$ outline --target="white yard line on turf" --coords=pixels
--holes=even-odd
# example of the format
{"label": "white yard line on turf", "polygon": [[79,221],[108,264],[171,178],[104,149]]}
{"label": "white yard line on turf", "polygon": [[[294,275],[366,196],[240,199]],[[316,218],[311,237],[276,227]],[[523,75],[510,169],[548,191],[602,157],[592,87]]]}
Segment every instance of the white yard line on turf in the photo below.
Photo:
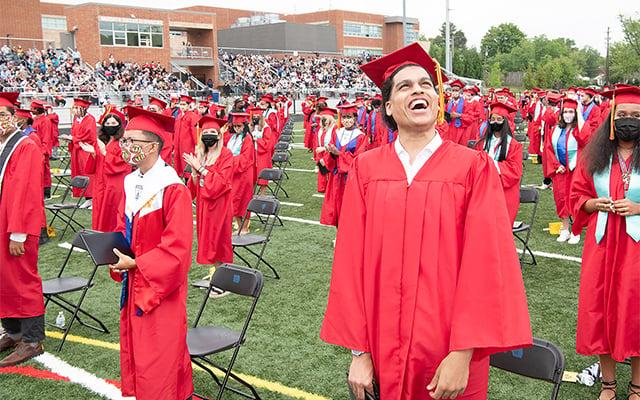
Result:
{"label": "white yard line on turf", "polygon": [[52,372],[69,379],[70,382],[77,384],[105,398],[113,400],[133,399],[126,397],[122,397],[120,389],[114,385],[80,368],[75,367],[67,363],[61,359],[49,353],[45,353],[35,358],[35,360],[43,365]]}
{"label": "white yard line on turf", "polygon": [[320,226],[331,228],[334,228],[331,226],[322,224],[318,221],[307,220],[299,218],[292,217],[280,216],[280,218],[284,221],[290,221]]}
{"label": "white yard line on turf", "polygon": [[305,205],[301,203],[285,202],[280,202],[281,205],[283,205],[297,207],[302,207]]}
{"label": "white yard line on turf", "polygon": [[[66,242],[63,242],[58,244],[58,247],[69,250],[72,247],[70,243]],[[73,250],[79,252],[86,252],[86,251],[77,247],[74,247]]]}
{"label": "white yard line on turf", "polygon": [[312,197],[323,198],[326,196],[323,194],[313,194]]}
{"label": "white yard line on turf", "polygon": [[290,168],[286,168],[286,171],[289,172],[293,171],[294,172],[301,172],[316,173],[316,171],[312,169],[304,169]]}
{"label": "white yard line on turf", "polygon": [[291,143],[290,146],[291,149],[303,149],[305,148],[304,144],[298,143]]}

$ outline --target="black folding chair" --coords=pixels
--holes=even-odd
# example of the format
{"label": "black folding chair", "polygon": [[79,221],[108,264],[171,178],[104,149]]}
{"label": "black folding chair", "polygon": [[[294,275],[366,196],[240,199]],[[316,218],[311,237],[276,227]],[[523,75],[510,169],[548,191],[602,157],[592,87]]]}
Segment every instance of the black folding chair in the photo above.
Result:
{"label": "black folding chair", "polygon": [[291,143],[292,141],[292,137],[289,133],[289,135],[285,134],[282,134],[279,138],[279,143]]}
{"label": "black folding chair", "polygon": [[[54,221],[59,217],[65,224],[65,226],[60,237],[61,240],[69,227],[76,233],[79,229],[84,229],[84,226],[73,217],[80,208],[80,204],[84,200],[84,196],[89,184],[89,178],[85,176],[77,176],[72,179],[70,184],[66,189],[63,197],[60,203],[49,204],[45,205],[45,209],[51,212],[53,216],[50,221],[50,225],[53,226]],[[67,200],[74,187],[82,190],[76,202],[68,201]]]}
{"label": "black folding chair", "polygon": [[[263,285],[263,276],[261,272],[240,266],[227,264],[217,267],[210,281],[197,282],[208,288],[192,329],[187,332],[187,343],[192,362],[208,373],[219,386],[219,390],[216,397],[217,400],[221,400],[225,390],[231,391],[243,397],[250,399],[260,400],[261,398],[253,386],[232,372],[240,348],[245,342],[248,328],[261,293]],[[206,305],[209,294],[214,286],[225,291],[244,297],[249,297],[253,299],[242,327],[241,331],[232,330],[222,326],[197,326]],[[215,363],[208,356],[216,355],[233,348],[233,352],[228,366],[223,367]],[[246,393],[232,387],[226,387],[230,378],[249,390],[251,394]],[[215,373],[214,369],[221,371],[225,374],[221,382]]]}
{"label": "black folding chair", "polygon": [[[283,180],[283,171],[274,167],[269,169],[264,169],[259,173],[258,180],[263,180],[269,182],[266,186],[270,193],[273,197],[277,198],[281,190],[286,198],[290,197],[286,191],[282,186]],[[260,185],[256,184],[254,192],[255,195],[259,195]],[[273,189],[270,185],[272,182],[275,186]]]}
{"label": "black folding chair", "polygon": [[533,347],[494,354],[490,357],[490,366],[500,369],[522,376],[553,383],[554,387],[550,399],[557,400],[564,373],[565,365],[565,358],[561,350],[554,344],[541,339],[533,338]]}
{"label": "black folding chair", "polygon": [[[264,222],[264,229],[265,235],[249,234],[237,234],[232,236],[232,245],[234,254],[240,258],[247,266],[255,269],[259,269],[260,264],[263,263],[274,273],[274,279],[281,279],[276,270],[269,262],[264,259],[264,253],[269,242],[280,208],[280,203],[276,198],[268,197],[254,197],[249,204],[245,215],[240,226],[245,226],[245,222],[249,219],[252,213],[259,217],[260,221]],[[244,249],[256,258],[255,265],[246,260],[237,250]],[[259,251],[254,251],[252,247],[258,247]]]}
{"label": "black folding chair", "polygon": [[[58,353],[62,349],[68,334],[73,324],[76,320],[82,325],[100,332],[108,334],[110,332],[103,323],[97,318],[82,308],[82,304],[86,296],[88,291],[94,284],[94,279],[99,266],[94,264],[94,265],[87,277],[73,276],[62,276],[75,249],[87,250],[85,244],[82,239],[82,235],[88,235],[96,232],[95,231],[85,230],[80,230],[76,235],[59,272],[56,278],[45,280],[42,283],[45,300],[45,309],[50,302],[57,305],[72,315],[68,322],[64,328],[60,328],[53,324],[49,323],[47,324],[63,330],[63,336],[61,342],[57,348]],[[77,292],[80,292],[80,297],[76,303],[62,296]],[[89,318],[100,326],[96,326],[83,321],[84,316]]]}
{"label": "black folding chair", "polygon": [[291,153],[289,149],[289,143],[287,142],[279,142],[275,144],[274,148],[275,152],[285,152],[291,156]]}
{"label": "black folding chair", "polygon": [[[525,204],[532,204],[532,210],[531,217],[528,223],[521,221],[515,221],[512,230],[514,236],[523,246],[520,257],[521,264],[534,265],[538,265],[534,254],[529,246],[529,241],[532,228],[535,218],[539,201],[539,193],[536,188],[524,186],[520,188],[520,205]],[[531,255],[532,261],[530,262],[524,262],[527,251]],[[526,233],[525,238],[522,237],[523,233]]]}
{"label": "black folding chair", "polygon": [[283,173],[286,178],[289,179],[289,177],[287,173],[286,172],[286,167],[289,162],[289,155],[285,152],[275,152],[272,158],[272,163],[274,167],[280,169]]}

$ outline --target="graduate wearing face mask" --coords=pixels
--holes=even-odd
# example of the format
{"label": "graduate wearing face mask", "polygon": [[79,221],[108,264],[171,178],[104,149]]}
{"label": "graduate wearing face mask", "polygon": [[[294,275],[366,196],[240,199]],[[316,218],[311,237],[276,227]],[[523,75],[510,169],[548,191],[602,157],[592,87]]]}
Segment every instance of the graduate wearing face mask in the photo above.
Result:
{"label": "graduate wearing face mask", "polygon": [[[264,110],[260,107],[251,107],[247,109],[251,119],[251,134],[254,139],[256,154],[256,171],[258,174],[264,169],[272,168],[272,160],[274,152],[274,148],[277,140],[276,136],[264,119],[263,114]],[[262,180],[258,180],[256,184],[260,185],[259,194],[265,194],[268,181]]]}
{"label": "graduate wearing face mask", "polygon": [[576,100],[569,98],[563,98],[561,104],[559,120],[549,139],[545,141],[544,157],[548,171],[553,183],[553,191],[557,214],[562,220],[563,225],[557,241],[576,245],[580,240],[580,236],[571,234],[570,230],[571,212],[569,202],[569,194],[573,173],[576,167],[579,155],[577,138],[579,133],[577,109],[578,105]]}
{"label": "graduate wearing face mask", "polygon": [[[232,203],[233,153],[223,145],[226,121],[209,116],[204,116],[198,123],[201,134],[195,150],[195,154],[188,153],[184,155],[184,160],[192,169],[191,176],[187,184],[195,201],[196,207],[196,229],[198,242],[197,263],[211,267],[207,278],[213,275],[216,267],[223,263],[230,263],[234,260],[231,241],[233,212]],[[213,294],[217,297],[224,293],[220,290],[214,289]]]}
{"label": "graduate wearing face mask", "polygon": [[329,171],[325,164],[324,157],[326,153],[326,146],[334,140],[337,128],[336,121],[335,123],[336,110],[332,108],[326,107],[317,112],[320,119],[320,125],[315,136],[314,142],[315,146],[314,153],[314,160],[319,169],[317,185],[317,189],[318,193],[325,193],[327,187],[329,176]]}
{"label": "graduate wearing face mask", "polygon": [[489,112],[489,118],[484,135],[476,144],[474,149],[486,152],[493,161],[499,173],[506,200],[507,208],[511,223],[515,222],[520,202],[520,184],[523,172],[522,157],[522,144],[513,139],[509,119],[516,108],[501,102],[496,102],[490,105]]}
{"label": "graduate wearing face mask", "polygon": [[249,114],[245,113],[232,113],[231,114],[232,119],[231,132],[225,146],[233,153],[233,170],[234,170],[232,182],[233,212],[234,221],[239,228],[241,234],[245,234],[249,232],[249,220],[247,219],[245,226],[240,227],[241,220],[246,213],[248,205],[253,196],[254,186],[256,179],[255,150],[253,139],[248,126],[249,120]]}
{"label": "graduate wearing face mask", "polygon": [[118,214],[117,209],[124,196],[124,179],[132,170],[132,166],[123,159],[119,141],[124,131],[125,115],[114,109],[107,109],[99,121],[100,125],[99,139],[94,145],[84,142],[79,143],[80,148],[89,155],[85,167],[87,172],[93,174],[94,186],[92,213],[92,229],[104,232],[110,232],[115,230],[117,224]]}

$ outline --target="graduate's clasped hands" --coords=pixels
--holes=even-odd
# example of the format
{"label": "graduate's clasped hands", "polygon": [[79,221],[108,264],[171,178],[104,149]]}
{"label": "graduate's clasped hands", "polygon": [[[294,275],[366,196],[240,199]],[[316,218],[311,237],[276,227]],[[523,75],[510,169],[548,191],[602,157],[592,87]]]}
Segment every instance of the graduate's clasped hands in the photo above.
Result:
{"label": "graduate's clasped hands", "polygon": [[134,259],[122,253],[114,248],[113,251],[115,255],[119,258],[118,262],[109,266],[114,272],[119,273],[126,272],[131,269],[133,269],[137,267],[136,263]]}
{"label": "graduate's clasped hands", "polygon": [[607,197],[601,197],[599,198],[588,200],[592,203],[588,206],[590,212],[608,212],[624,216],[636,215],[640,214],[640,205],[628,199],[613,200]]}

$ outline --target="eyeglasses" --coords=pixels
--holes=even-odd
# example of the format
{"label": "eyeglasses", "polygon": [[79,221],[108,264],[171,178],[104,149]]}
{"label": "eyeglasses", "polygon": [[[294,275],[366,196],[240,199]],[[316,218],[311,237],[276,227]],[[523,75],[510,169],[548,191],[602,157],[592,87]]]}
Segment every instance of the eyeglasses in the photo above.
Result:
{"label": "eyeglasses", "polygon": [[0,112],[0,118],[4,119],[8,118],[13,114],[6,112]]}
{"label": "eyeglasses", "polygon": [[120,146],[125,147],[130,147],[134,142],[149,143],[157,143],[156,141],[128,138],[120,138],[119,141]]}

